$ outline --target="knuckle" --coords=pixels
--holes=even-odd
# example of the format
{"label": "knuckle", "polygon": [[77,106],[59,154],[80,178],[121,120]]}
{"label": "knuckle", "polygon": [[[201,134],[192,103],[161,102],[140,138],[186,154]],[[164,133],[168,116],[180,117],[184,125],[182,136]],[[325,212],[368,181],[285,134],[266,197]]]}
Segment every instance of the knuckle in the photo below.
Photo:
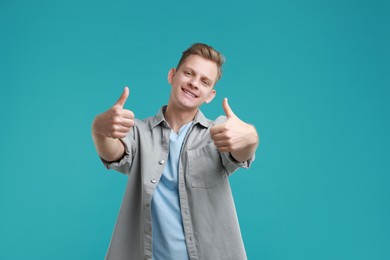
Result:
{"label": "knuckle", "polygon": [[112,124],[110,128],[111,132],[115,132],[117,129],[117,125],[113,124],[113,126]]}
{"label": "knuckle", "polygon": [[225,147],[222,147],[217,149],[221,152],[226,152],[229,150]]}
{"label": "knuckle", "polygon": [[115,106],[116,107],[113,107],[111,111],[114,116],[119,116],[121,113],[121,109],[120,108]]}

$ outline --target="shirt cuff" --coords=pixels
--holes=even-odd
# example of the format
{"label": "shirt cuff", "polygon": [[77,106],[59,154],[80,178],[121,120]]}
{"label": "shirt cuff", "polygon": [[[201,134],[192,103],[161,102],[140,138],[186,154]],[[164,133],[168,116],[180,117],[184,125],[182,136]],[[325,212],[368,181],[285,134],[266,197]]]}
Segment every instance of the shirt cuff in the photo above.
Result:
{"label": "shirt cuff", "polygon": [[243,168],[248,169],[251,165],[252,163],[255,159],[255,154],[253,154],[251,158],[246,161],[242,162],[240,162],[234,159],[232,155],[228,152],[224,153],[222,153],[222,155],[223,163],[229,175],[231,174],[239,168]]}
{"label": "shirt cuff", "polygon": [[119,160],[110,162],[111,161],[106,161],[106,160],[99,156],[104,166],[108,169],[113,169],[118,170],[124,166],[125,164],[129,162],[129,159],[131,155],[131,151],[129,149],[127,143],[126,145],[126,140],[123,140],[127,137],[119,139],[122,143],[123,143],[125,151],[123,157],[120,159]]}

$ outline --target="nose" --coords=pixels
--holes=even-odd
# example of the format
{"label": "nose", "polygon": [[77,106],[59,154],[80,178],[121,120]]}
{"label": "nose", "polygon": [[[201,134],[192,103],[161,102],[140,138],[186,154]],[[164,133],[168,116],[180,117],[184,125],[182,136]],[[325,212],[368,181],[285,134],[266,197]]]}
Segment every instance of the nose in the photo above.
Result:
{"label": "nose", "polygon": [[194,77],[192,78],[188,81],[188,85],[193,88],[196,88],[197,90],[198,86],[198,80]]}

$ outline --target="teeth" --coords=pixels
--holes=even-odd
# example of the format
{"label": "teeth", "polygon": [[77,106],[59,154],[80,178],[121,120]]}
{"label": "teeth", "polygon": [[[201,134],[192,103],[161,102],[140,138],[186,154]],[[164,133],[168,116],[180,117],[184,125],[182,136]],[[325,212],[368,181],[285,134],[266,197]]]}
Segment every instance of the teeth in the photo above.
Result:
{"label": "teeth", "polygon": [[196,96],[195,95],[191,93],[186,90],[183,90],[185,93],[195,98]]}

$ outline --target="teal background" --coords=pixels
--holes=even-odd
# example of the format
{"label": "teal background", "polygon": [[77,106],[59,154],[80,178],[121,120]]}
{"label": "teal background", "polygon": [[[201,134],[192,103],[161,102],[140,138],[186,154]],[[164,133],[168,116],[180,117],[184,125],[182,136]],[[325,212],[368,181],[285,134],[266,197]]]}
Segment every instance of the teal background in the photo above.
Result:
{"label": "teal background", "polygon": [[221,51],[227,58],[222,79],[217,86],[217,96],[212,103],[201,109],[211,119],[223,113],[222,100],[226,95],[233,110],[242,119],[255,125],[261,135],[261,144],[251,170],[241,170],[230,177],[243,235],[249,259],[319,259],[390,259],[390,168],[389,164],[390,40],[390,5],[388,1],[348,1],[344,0],[294,1],[90,1],[12,1],[0,0],[0,109],[1,113],[0,200],[0,259],[103,259],[109,243],[126,184],[126,177],[104,168],[95,152],[90,133],[91,123],[95,115],[108,109],[119,97],[126,84],[132,90],[125,107],[133,110],[139,119],[154,115],[162,104],[166,103],[170,89],[166,79],[168,70],[176,65],[183,50],[195,42],[206,42]]}

